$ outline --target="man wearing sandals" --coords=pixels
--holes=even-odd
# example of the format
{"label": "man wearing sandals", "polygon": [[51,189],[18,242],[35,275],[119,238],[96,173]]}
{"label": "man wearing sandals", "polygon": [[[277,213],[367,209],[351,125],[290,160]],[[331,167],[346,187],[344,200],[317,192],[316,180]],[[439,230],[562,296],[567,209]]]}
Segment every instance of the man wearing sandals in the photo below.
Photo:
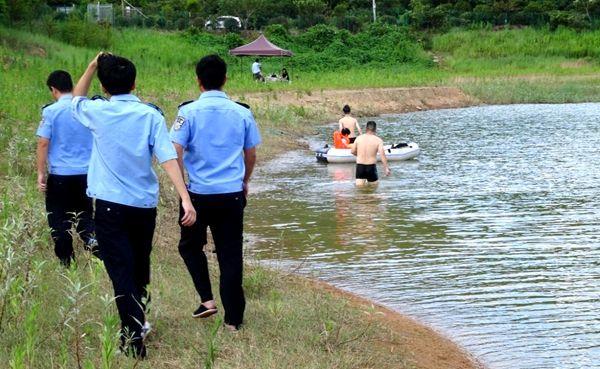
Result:
{"label": "man wearing sandals", "polygon": [[176,149],[180,166],[186,170],[189,178],[188,191],[198,215],[196,224],[192,227],[181,227],[181,237],[179,251],[188,269],[202,302],[192,314],[193,318],[205,318],[218,312],[212,293],[207,260],[202,248],[207,242],[207,228],[210,227],[214,242],[220,270],[220,295],[225,310],[224,323],[231,331],[237,331],[242,324],[245,307],[245,299],[242,285],[243,263],[242,244],[243,216],[249,182],[256,159],[256,147],[260,142],[260,135],[249,107],[233,102],[222,90],[226,77],[226,64],[218,55],[210,55],[203,58],[197,63],[196,72],[201,94],[198,100],[180,104],[177,117],[171,129],[171,137]]}

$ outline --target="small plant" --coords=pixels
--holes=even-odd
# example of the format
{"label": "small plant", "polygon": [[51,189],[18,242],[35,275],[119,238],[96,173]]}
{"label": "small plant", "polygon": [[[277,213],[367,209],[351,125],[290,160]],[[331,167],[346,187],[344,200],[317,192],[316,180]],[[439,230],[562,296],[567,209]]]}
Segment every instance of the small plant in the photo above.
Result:
{"label": "small plant", "polygon": [[101,325],[100,339],[101,345],[101,361],[102,369],[112,369],[114,356],[117,351],[117,344],[120,335],[119,328],[119,317],[113,313],[112,308],[115,298],[105,294],[101,299],[104,307],[104,313]]}
{"label": "small plant", "polygon": [[207,355],[205,359],[205,369],[212,369],[218,354],[218,348],[216,338],[217,338],[217,334],[223,322],[222,318],[218,317],[214,322],[209,334],[208,341],[207,351]]}
{"label": "small plant", "polygon": [[72,350],[72,354],[78,369],[83,369],[85,348],[84,345],[84,339],[86,335],[83,328],[91,321],[82,317],[82,312],[85,299],[88,297],[91,284],[83,284],[80,280],[76,267],[70,267],[63,275],[67,282],[66,291],[67,305],[61,307],[60,311],[63,318],[63,324],[72,334],[71,340]]}

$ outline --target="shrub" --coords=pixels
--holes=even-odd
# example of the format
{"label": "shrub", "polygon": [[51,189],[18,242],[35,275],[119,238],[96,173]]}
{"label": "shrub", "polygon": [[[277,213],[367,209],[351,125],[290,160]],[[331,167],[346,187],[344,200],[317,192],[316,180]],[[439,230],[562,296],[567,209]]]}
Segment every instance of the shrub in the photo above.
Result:
{"label": "shrub", "polygon": [[4,23],[8,22],[8,7],[6,1],[7,0],[0,0],[0,23]]}
{"label": "shrub", "polygon": [[346,16],[342,16],[335,18],[334,23],[338,28],[347,30],[351,32],[355,33],[359,31],[361,27],[361,23],[357,17],[352,15],[348,15]]}
{"label": "shrub", "polygon": [[304,45],[316,51],[323,51],[335,38],[338,30],[334,27],[321,24],[322,25],[317,25],[310,28],[304,33],[299,37],[299,41]]}
{"label": "shrub", "polygon": [[589,22],[583,14],[567,11],[554,11],[550,13],[550,28],[553,30],[557,29],[559,26],[563,26],[577,29],[581,29],[589,27]]}
{"label": "shrub", "polygon": [[268,24],[271,25],[280,25],[286,28],[290,28],[289,27],[292,22],[292,19],[288,17],[284,16],[276,16],[278,17],[271,18],[268,20]]}
{"label": "shrub", "polygon": [[394,25],[398,24],[398,22],[397,18],[389,15],[384,15],[380,17],[379,16],[378,21],[383,24]]}
{"label": "shrub", "polygon": [[54,17],[47,15],[42,18],[41,23],[41,28],[48,36],[73,45],[95,48],[109,48],[112,43],[112,27],[108,24],[87,22],[75,15],[70,16],[64,21],[56,21]]}
{"label": "shrub", "polygon": [[227,33],[224,38],[224,42],[227,48],[230,49],[243,45],[245,43],[243,39],[241,38],[239,34],[235,33]]}
{"label": "shrub", "polygon": [[267,26],[264,30],[264,33],[272,42],[281,47],[288,48],[291,43],[291,38],[289,33],[287,29],[283,25],[277,24]]}

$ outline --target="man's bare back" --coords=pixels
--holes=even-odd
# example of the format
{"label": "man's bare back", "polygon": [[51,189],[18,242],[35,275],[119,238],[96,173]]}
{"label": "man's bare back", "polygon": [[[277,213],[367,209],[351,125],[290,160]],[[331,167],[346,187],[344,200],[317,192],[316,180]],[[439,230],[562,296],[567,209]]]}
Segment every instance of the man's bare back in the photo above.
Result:
{"label": "man's bare back", "polygon": [[356,150],[357,164],[377,164],[377,153],[379,152],[380,148],[383,149],[383,141],[379,137],[374,134],[368,133],[358,136],[354,143]]}
{"label": "man's bare back", "polygon": [[339,120],[339,128],[340,132],[343,128],[348,128],[351,132],[349,137],[356,137],[355,130],[358,129],[360,135],[362,132],[357,120],[351,116],[349,115],[345,115],[344,117]]}
{"label": "man's bare back", "polygon": [[375,122],[368,122],[366,133],[357,137],[351,149],[352,154],[357,156],[356,184],[360,186],[369,183],[376,184],[378,180],[376,165],[377,163],[377,154],[379,154],[385,170],[385,175],[389,176],[391,172],[388,166],[387,160],[383,146],[383,140],[375,135],[376,126]]}

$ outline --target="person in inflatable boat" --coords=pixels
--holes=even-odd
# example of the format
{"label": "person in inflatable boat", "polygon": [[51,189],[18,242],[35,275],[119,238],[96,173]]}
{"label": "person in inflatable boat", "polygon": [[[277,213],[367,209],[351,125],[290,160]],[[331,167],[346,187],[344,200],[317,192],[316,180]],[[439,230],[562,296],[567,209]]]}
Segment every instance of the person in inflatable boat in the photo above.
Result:
{"label": "person in inflatable boat", "polygon": [[344,128],[340,131],[335,131],[333,137],[334,143],[334,147],[337,149],[346,149],[350,148],[350,141],[349,134],[350,136],[350,131],[348,128]]}

